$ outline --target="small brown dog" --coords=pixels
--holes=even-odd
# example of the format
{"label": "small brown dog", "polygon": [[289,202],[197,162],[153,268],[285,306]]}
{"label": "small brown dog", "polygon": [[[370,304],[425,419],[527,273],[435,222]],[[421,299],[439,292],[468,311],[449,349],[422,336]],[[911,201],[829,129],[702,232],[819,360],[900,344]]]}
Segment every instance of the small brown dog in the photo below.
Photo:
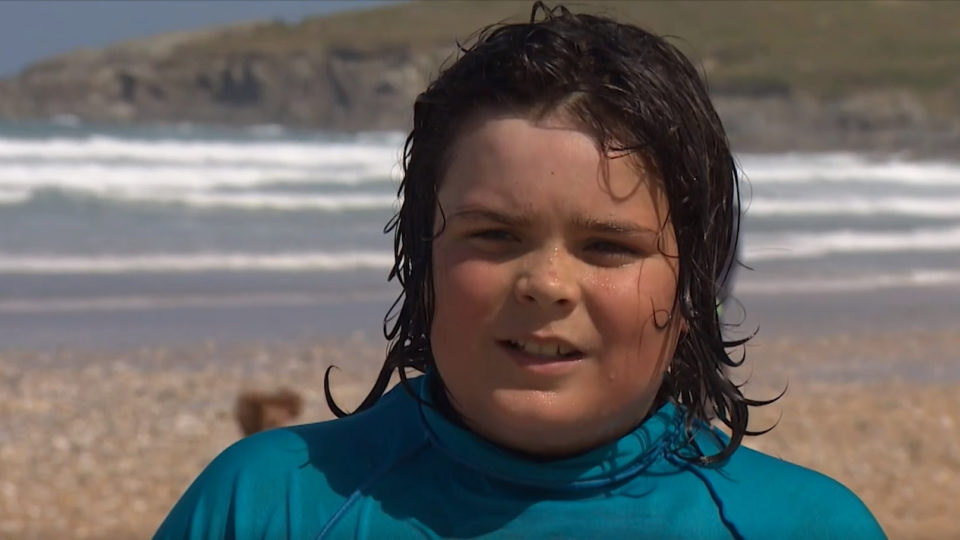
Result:
{"label": "small brown dog", "polygon": [[246,436],[265,430],[290,424],[301,412],[303,403],[300,395],[291,389],[282,388],[270,393],[249,391],[241,393],[236,400],[234,410],[234,416],[242,432]]}

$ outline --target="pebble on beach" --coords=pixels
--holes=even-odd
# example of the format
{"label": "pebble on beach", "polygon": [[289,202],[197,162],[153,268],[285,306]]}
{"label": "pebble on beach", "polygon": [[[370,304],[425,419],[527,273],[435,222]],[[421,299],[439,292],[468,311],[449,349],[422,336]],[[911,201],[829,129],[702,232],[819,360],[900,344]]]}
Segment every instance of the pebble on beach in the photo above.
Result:
{"label": "pebble on beach", "polygon": [[[340,368],[331,372],[337,403],[348,410],[363,400],[385,351],[384,343],[358,337],[322,344],[224,346],[208,343],[186,348],[157,348],[96,353],[73,351],[7,353],[0,356],[0,538],[148,538],[191,481],[215,455],[242,435],[232,413],[239,393],[289,387],[304,399],[299,421],[310,422],[332,418],[323,396],[323,373],[330,364]],[[746,440],[747,445],[831,475],[847,485],[867,503],[891,538],[958,538],[960,530],[951,506],[960,498],[960,394],[956,376],[936,376],[950,370],[960,338],[951,334],[907,333],[882,339],[833,338],[801,343],[786,340],[752,342],[747,354],[751,379],[746,392],[756,397],[774,396],[788,382],[787,395],[774,405],[757,410],[750,422],[755,429],[778,425],[768,434]],[[905,376],[855,377],[855,363],[867,358],[878,365],[903,366]],[[923,370],[934,374],[925,378],[911,376]]]}

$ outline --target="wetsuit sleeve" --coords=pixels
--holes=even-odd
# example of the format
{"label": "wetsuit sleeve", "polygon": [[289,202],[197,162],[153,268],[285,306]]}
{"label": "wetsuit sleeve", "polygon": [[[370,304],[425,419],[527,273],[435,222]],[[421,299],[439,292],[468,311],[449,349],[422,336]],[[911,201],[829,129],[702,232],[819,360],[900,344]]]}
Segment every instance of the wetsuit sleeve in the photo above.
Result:
{"label": "wetsuit sleeve", "polygon": [[264,538],[278,539],[298,537],[300,532],[299,513],[290,511],[289,503],[300,498],[296,476],[288,473],[288,468],[277,462],[275,448],[277,436],[268,434],[262,438],[259,434],[234,444],[215,459],[190,486],[165,519],[154,536],[155,540],[259,539]]}
{"label": "wetsuit sleeve", "polygon": [[738,533],[733,536],[748,539],[851,539],[864,540],[885,539],[886,535],[870,511],[855,493],[837,481],[820,473],[741,446],[723,469],[702,472],[702,478],[722,503],[721,512]]}
{"label": "wetsuit sleeve", "polygon": [[807,516],[795,537],[814,540],[825,539],[842,539],[883,540],[887,537],[875,518],[863,502],[852,492],[845,487],[831,480],[832,486],[828,489],[824,489],[816,499],[809,500],[806,509],[798,508],[800,515]]}

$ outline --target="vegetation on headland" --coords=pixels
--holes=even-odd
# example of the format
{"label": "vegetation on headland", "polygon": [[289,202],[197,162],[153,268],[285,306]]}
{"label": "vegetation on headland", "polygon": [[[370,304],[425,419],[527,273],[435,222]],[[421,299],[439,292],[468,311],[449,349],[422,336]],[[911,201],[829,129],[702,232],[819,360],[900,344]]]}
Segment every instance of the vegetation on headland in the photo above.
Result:
{"label": "vegetation on headland", "polygon": [[[663,35],[674,36],[671,41],[702,64],[714,91],[759,94],[796,91],[828,96],[881,88],[904,88],[918,93],[925,102],[952,97],[960,100],[960,2],[871,1],[803,2],[798,1],[740,2],[697,1],[651,2],[598,1],[565,3],[573,10],[614,15]],[[193,51],[226,53],[239,51],[283,53],[315,49],[343,49],[361,52],[376,52],[401,44],[417,51],[460,40],[465,42],[481,26],[503,20],[523,20],[528,18],[532,1],[418,1],[306,19],[297,24],[269,23],[241,32],[220,34],[187,45]]]}

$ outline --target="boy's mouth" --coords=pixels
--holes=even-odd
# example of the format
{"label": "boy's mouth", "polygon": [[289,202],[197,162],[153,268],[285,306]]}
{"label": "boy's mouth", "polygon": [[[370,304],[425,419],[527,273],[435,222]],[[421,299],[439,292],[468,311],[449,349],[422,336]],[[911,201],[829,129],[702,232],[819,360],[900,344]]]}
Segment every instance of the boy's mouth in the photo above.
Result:
{"label": "boy's mouth", "polygon": [[531,356],[547,359],[574,359],[583,357],[583,352],[563,343],[556,342],[536,343],[538,342],[519,340],[504,340],[501,343],[508,348],[519,351]]}

